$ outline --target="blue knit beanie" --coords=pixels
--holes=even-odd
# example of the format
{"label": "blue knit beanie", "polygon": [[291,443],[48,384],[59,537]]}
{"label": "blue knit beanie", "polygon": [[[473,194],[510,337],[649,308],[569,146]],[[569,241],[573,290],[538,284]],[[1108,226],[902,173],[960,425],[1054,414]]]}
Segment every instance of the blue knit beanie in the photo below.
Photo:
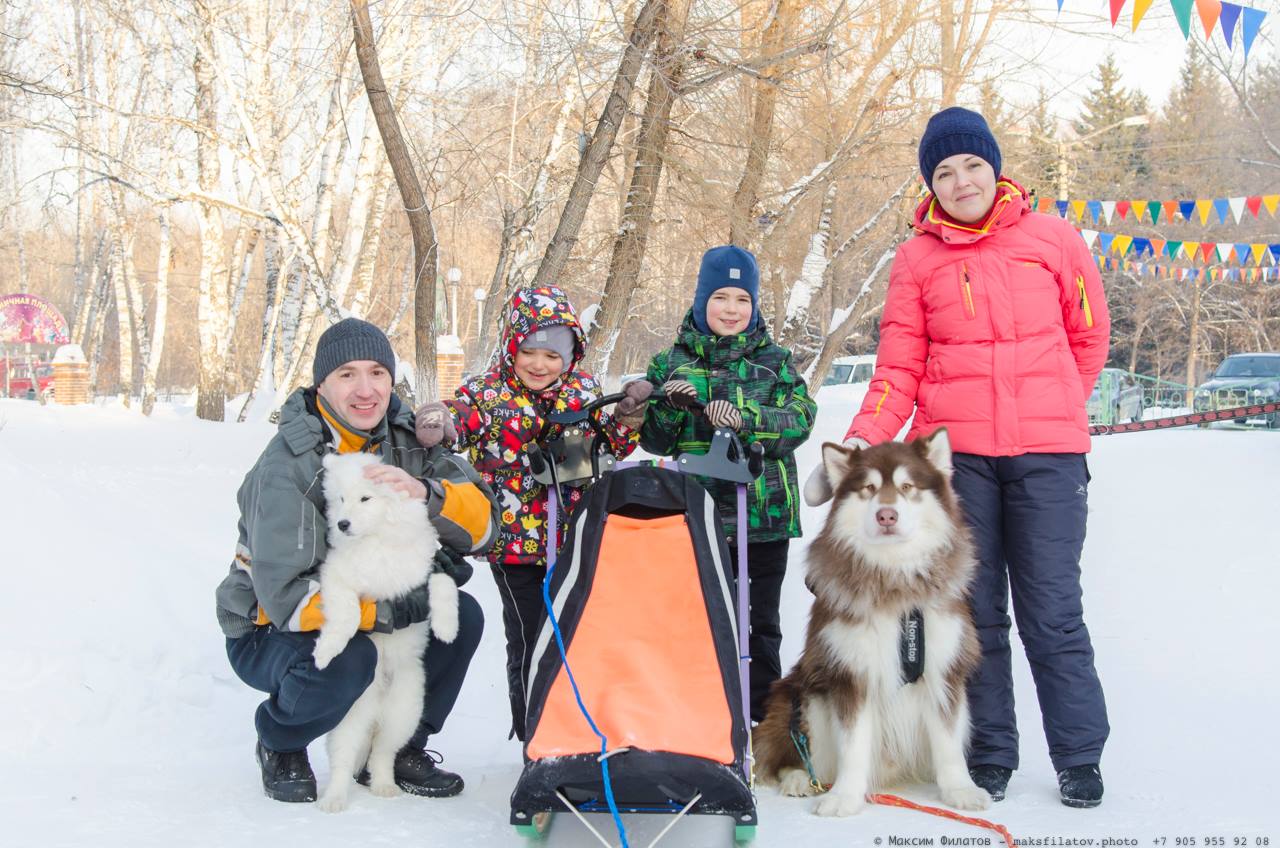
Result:
{"label": "blue knit beanie", "polygon": [[950,107],[937,113],[930,118],[919,144],[918,152],[919,166],[926,183],[932,188],[933,173],[941,161],[958,154],[971,154],[980,157],[991,165],[997,178],[1001,175],[1002,156],[996,140],[983,116],[976,112],[960,107]]}
{"label": "blue knit beanie", "polygon": [[348,362],[365,360],[377,362],[385,367],[394,379],[395,373],[395,355],[385,334],[371,323],[353,317],[344,319],[326,329],[318,341],[313,366],[313,385],[318,386],[331,373]]}
{"label": "blue knit beanie", "polygon": [[755,328],[759,319],[758,295],[759,283],[759,274],[755,257],[748,251],[734,245],[725,245],[712,248],[704,253],[699,271],[692,310],[695,327],[703,334],[713,335],[706,321],[706,306],[714,291],[728,287],[741,288],[750,294],[752,305],[752,316],[744,332],[749,332]]}

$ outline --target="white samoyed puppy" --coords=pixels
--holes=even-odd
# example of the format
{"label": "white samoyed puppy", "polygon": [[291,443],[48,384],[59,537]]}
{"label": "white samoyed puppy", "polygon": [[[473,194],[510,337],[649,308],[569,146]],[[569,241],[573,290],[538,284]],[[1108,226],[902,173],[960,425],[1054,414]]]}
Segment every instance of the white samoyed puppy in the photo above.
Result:
{"label": "white samoyed puppy", "polygon": [[423,658],[431,631],[444,642],[452,642],[458,632],[458,590],[451,576],[433,570],[434,556],[440,545],[428,518],[427,504],[365,477],[364,468],[380,461],[370,454],[330,454],[323,459],[329,551],[320,569],[320,590],[323,601],[324,621],[313,654],[316,667],[323,670],[346,647],[361,623],[361,600],[387,601],[400,597],[422,583],[429,582],[429,621],[384,633],[369,633],[377,649],[377,669],[373,681],[327,738],[331,780],[317,804],[327,813],[346,809],[355,776],[367,762],[372,794],[388,798],[401,794],[394,778],[394,757],[416,730],[423,709],[426,680]]}

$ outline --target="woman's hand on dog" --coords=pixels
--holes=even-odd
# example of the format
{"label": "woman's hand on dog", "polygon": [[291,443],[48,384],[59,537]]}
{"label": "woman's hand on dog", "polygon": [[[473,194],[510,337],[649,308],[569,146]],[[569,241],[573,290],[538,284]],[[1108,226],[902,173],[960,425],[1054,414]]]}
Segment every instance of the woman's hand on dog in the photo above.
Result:
{"label": "woman's hand on dog", "polygon": [[364,474],[366,478],[376,483],[388,485],[394,490],[402,493],[413,499],[420,500],[425,500],[427,496],[427,488],[422,482],[403,469],[395,466],[380,464],[365,467]]}
{"label": "woman's hand on dog", "polygon": [[[831,499],[834,493],[824,465],[820,463],[811,473],[804,484],[803,497],[808,506],[819,506]],[[859,437],[850,437],[844,441],[843,446],[852,449],[865,449],[871,446],[867,441]]]}

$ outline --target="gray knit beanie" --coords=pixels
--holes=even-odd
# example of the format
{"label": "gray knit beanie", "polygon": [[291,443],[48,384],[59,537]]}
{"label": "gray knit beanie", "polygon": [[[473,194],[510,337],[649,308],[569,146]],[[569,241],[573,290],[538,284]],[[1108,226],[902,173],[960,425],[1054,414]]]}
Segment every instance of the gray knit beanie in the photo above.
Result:
{"label": "gray knit beanie", "polygon": [[313,364],[313,385],[319,385],[332,372],[348,362],[365,360],[380,363],[395,377],[395,355],[385,334],[371,323],[352,317],[343,320],[329,327],[319,339]]}
{"label": "gray knit beanie", "polygon": [[536,328],[529,333],[520,344],[520,350],[531,350],[540,349],[550,351],[559,355],[562,360],[561,373],[567,371],[573,364],[573,358],[575,337],[570,327],[563,325],[553,325],[545,327]]}

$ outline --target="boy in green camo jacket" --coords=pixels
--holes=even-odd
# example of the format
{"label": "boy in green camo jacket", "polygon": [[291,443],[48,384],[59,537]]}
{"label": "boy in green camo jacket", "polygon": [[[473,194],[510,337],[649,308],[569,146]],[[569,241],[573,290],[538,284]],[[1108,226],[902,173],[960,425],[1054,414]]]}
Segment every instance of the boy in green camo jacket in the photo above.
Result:
{"label": "boy in green camo jacket", "polygon": [[[752,721],[762,721],[769,687],[780,675],[780,593],[786,569],[790,539],[801,536],[795,451],[809,437],[817,409],[801,376],[793,368],[790,351],[772,342],[758,307],[758,269],[750,252],[732,245],[713,248],[703,255],[692,308],[683,320],[674,345],[653,357],[646,378],[665,392],[666,400],[649,405],[641,432],[641,445],[652,453],[666,456],[707,451],[714,428],[734,429],[745,446],[758,441],[764,449],[765,471],[748,489],[748,573],[750,584],[750,688]],[[737,571],[736,483],[699,478],[717,504]],[[705,405],[702,415],[690,408],[695,402]]]}

